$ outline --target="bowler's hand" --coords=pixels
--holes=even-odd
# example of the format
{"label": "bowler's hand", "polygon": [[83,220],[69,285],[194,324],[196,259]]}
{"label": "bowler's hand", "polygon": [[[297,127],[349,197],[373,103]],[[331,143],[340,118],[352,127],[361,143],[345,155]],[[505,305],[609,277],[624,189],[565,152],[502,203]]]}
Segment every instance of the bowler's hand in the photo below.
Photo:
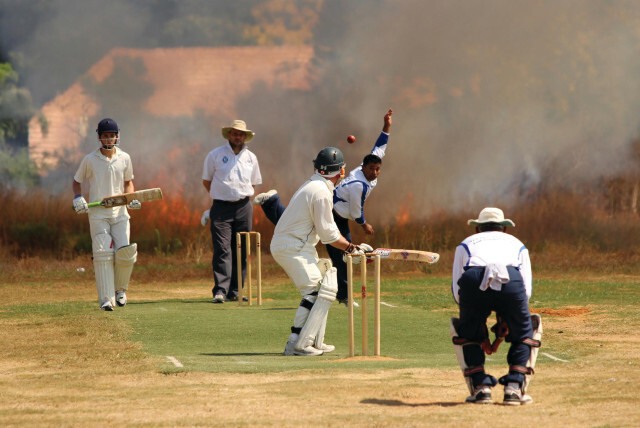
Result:
{"label": "bowler's hand", "polygon": [[361,225],[365,234],[369,235],[373,235],[374,233],[374,228],[369,223],[365,223]]}
{"label": "bowler's hand", "polygon": [[385,133],[389,133],[392,123],[392,116],[393,112],[390,108],[384,117],[384,123],[383,130]]}

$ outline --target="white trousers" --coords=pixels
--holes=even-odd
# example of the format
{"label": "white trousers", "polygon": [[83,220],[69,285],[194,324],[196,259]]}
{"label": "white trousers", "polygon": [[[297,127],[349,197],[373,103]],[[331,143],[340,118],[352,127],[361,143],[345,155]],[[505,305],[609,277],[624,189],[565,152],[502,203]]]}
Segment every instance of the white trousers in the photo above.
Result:
{"label": "white trousers", "polygon": [[323,276],[317,264],[319,259],[315,246],[307,244],[301,247],[298,243],[288,245],[278,242],[272,241],[271,250],[272,256],[276,261],[285,271],[303,297],[308,295],[318,290],[320,282]]}
{"label": "white trousers", "polygon": [[108,219],[99,219],[91,218],[89,219],[90,227],[90,232],[92,239],[92,248],[93,252],[103,251],[107,249],[101,248],[100,240],[96,240],[95,237],[100,234],[105,234],[111,236],[112,240],[112,250],[115,251],[124,246],[129,245],[130,233],[130,226],[129,217],[125,216],[119,216],[119,217]]}

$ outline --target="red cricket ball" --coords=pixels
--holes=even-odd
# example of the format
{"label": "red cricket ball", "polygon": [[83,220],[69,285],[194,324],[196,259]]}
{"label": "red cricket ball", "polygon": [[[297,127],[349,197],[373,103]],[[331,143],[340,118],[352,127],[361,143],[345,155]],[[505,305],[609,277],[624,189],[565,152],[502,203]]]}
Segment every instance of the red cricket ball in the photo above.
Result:
{"label": "red cricket ball", "polygon": [[356,137],[353,135],[349,135],[347,138],[347,142],[350,144],[352,144],[356,141]]}

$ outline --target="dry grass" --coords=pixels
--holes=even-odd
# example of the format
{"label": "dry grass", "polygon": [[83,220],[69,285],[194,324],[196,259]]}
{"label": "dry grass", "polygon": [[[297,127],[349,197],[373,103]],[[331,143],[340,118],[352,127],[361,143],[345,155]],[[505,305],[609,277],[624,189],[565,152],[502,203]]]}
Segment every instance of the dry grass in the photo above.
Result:
{"label": "dry grass", "polygon": [[[248,374],[187,372],[164,375],[160,369],[162,361],[145,353],[137,344],[128,341],[130,326],[96,310],[83,313],[62,311],[54,318],[43,316],[34,306],[71,299],[92,302],[95,298],[92,276],[74,272],[84,257],[64,262],[41,259],[22,259],[2,274],[9,274],[0,286],[0,328],[3,346],[0,355],[0,426],[301,426],[371,427],[394,426],[511,426],[533,421],[538,426],[603,426],[630,427],[640,425],[640,409],[637,405],[636,386],[640,380],[640,340],[634,332],[640,325],[638,321],[624,327],[616,325],[616,308],[594,303],[588,307],[538,308],[545,316],[545,341],[553,348],[573,345],[587,348],[584,357],[568,363],[544,363],[532,384],[533,405],[520,408],[466,405],[461,403],[466,391],[459,371],[427,368],[392,370],[289,371],[284,373]],[[137,283],[136,296],[143,299],[182,298],[202,298],[198,281],[179,280],[184,275],[195,278],[203,272],[182,270],[190,264],[180,261],[151,282]],[[16,305],[34,305],[32,313],[19,319],[1,315]],[[166,265],[167,259],[148,259],[147,264]],[[65,272],[76,276],[71,282]]]}

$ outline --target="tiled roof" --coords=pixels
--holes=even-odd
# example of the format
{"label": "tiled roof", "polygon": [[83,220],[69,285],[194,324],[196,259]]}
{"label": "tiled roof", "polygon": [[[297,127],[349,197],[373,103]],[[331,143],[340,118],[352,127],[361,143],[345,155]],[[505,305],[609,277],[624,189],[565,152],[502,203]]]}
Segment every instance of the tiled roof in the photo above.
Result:
{"label": "tiled roof", "polygon": [[234,102],[238,97],[248,94],[256,82],[264,83],[267,87],[278,86],[291,89],[308,89],[309,81],[308,69],[312,56],[312,48],[306,46],[253,47],[173,48],[148,50],[116,48],[95,64],[75,84],[43,106],[42,112],[48,123],[48,131],[44,136],[36,119],[30,123],[29,151],[32,158],[39,167],[55,167],[63,150],[73,152],[93,129],[93,125],[87,122],[100,110],[99,101],[90,97],[81,82],[88,77],[99,84],[111,77],[117,60],[138,59],[144,64],[146,71],[142,79],[150,84],[153,91],[143,104],[147,113],[160,117],[171,117],[188,116],[197,111],[212,115],[232,117],[236,114]]}

